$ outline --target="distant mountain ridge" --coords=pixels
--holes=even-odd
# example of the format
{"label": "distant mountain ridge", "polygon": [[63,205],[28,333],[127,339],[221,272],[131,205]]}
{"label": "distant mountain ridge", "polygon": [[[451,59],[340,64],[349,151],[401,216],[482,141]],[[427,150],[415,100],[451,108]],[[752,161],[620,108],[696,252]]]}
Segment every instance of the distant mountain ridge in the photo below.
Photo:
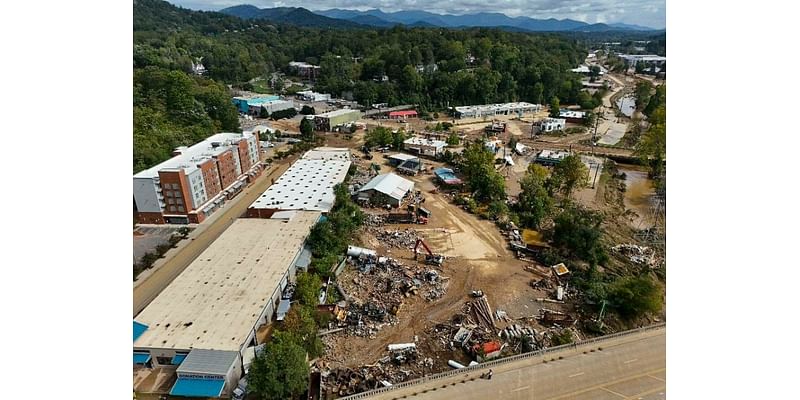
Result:
{"label": "distant mountain ridge", "polygon": [[283,22],[303,26],[348,28],[353,27],[378,27],[387,28],[397,25],[420,27],[465,28],[470,27],[492,27],[506,30],[521,31],[572,31],[593,32],[621,30],[626,31],[630,30],[643,31],[655,30],[650,28],[622,23],[608,24],[599,23],[591,24],[570,19],[538,19],[526,17],[510,17],[501,13],[481,13],[460,15],[440,14],[417,10],[409,10],[393,12],[386,12],[376,9],[363,11],[344,9],[327,9],[313,12],[301,7],[282,7],[261,9],[251,5],[239,5],[220,10],[219,12],[245,19],[264,19],[276,22]]}

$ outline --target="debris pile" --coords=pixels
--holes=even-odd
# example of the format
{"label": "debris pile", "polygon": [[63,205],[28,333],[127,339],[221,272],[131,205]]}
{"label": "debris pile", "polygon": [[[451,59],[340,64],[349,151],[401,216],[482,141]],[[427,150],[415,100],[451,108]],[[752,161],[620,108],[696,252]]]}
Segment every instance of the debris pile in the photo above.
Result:
{"label": "debris pile", "polygon": [[488,302],[486,296],[482,296],[468,304],[470,311],[472,311],[478,324],[482,326],[493,330],[496,328],[494,315]]}
{"label": "debris pile", "polygon": [[389,354],[370,365],[365,365],[359,368],[338,368],[331,370],[317,362],[315,369],[321,370],[322,384],[322,392],[326,398],[345,396],[392,385],[393,384],[417,378],[422,376],[433,367],[433,359],[421,357],[414,343],[398,345],[390,345]]}
{"label": "debris pile", "polygon": [[372,231],[380,242],[388,247],[397,248],[413,248],[418,238],[418,234],[416,230],[412,229],[406,229],[404,230],[374,230]]}
{"label": "debris pile", "polygon": [[539,310],[540,314],[537,318],[542,325],[548,326],[567,327],[572,325],[576,322],[575,318],[565,313],[558,311],[543,308]]}
{"label": "debris pile", "polygon": [[632,244],[620,244],[612,248],[612,250],[626,257],[631,261],[638,264],[654,267],[658,265],[658,262],[655,250],[649,247]]}

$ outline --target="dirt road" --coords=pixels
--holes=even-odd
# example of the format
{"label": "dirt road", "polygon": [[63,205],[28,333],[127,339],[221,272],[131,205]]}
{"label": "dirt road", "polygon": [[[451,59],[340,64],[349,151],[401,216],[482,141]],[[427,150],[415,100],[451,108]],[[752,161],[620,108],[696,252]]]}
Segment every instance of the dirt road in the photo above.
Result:
{"label": "dirt road", "polygon": [[248,187],[240,194],[214,215],[204,224],[200,224],[190,236],[189,242],[175,251],[168,260],[157,266],[145,276],[144,273],[135,283],[133,290],[133,313],[134,317],[145,307],[197,257],[232,224],[234,220],[240,217],[251,203],[271,185],[271,179],[280,176],[299,155],[295,155],[275,163],[257,179],[254,185]]}

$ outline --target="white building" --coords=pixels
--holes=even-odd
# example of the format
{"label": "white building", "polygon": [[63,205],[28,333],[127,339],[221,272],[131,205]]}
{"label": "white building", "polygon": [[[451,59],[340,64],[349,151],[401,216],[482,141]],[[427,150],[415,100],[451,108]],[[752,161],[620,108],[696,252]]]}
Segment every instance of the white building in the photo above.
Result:
{"label": "white building", "polygon": [[325,94],[319,93],[309,90],[301,91],[297,92],[297,95],[301,100],[311,102],[316,102],[331,101],[331,94]]}
{"label": "white building", "polygon": [[276,212],[294,210],[306,210],[328,212],[333,206],[335,198],[333,187],[345,180],[351,164],[351,155],[349,149],[341,148],[320,147],[309,151],[299,159],[285,172],[248,208],[247,216],[253,218],[271,218]]}
{"label": "white building", "polygon": [[586,116],[586,112],[581,111],[565,110],[560,110],[559,114],[559,118],[563,118],[568,122],[581,122]]}
{"label": "white building", "polygon": [[267,219],[238,219],[212,243],[148,305],[134,319],[133,353],[134,357],[134,390],[137,382],[148,381],[144,376],[161,375],[172,369],[177,375],[177,380],[170,391],[170,395],[200,397],[223,397],[229,395],[243,373],[243,359],[250,349],[266,341],[268,332],[265,326],[272,318],[284,290],[294,277],[297,262],[303,250],[304,243],[313,226],[320,218],[320,212],[297,212],[289,220]]}
{"label": "white building", "polygon": [[547,118],[539,122],[539,132],[546,132],[559,131],[565,129],[566,119],[558,118]]}
{"label": "white building", "polygon": [[543,109],[541,105],[524,102],[514,102],[512,103],[502,103],[481,105],[465,106],[461,106],[455,107],[455,114],[457,118],[476,118],[485,116],[508,115],[533,112]]}
{"label": "white building", "polygon": [[256,115],[260,115],[261,110],[263,109],[270,114],[275,113],[273,112],[289,109],[295,107],[294,102],[290,100],[268,100],[270,101],[258,102],[249,104],[249,108],[250,114]]}
{"label": "white building", "polygon": [[655,55],[632,55],[620,54],[619,57],[625,61],[630,67],[635,67],[637,63],[642,62],[649,63],[653,63],[657,65],[660,65],[666,62],[666,57]]}
{"label": "white building", "polygon": [[404,141],[404,148],[408,151],[415,152],[420,155],[430,156],[434,157],[442,153],[447,145],[447,142],[441,140],[427,139],[419,137],[414,137]]}
{"label": "white building", "polygon": [[414,190],[414,183],[393,173],[389,173],[379,175],[374,178],[358,191],[358,199],[361,201],[367,201],[376,204],[388,204],[394,207],[399,207],[406,195]]}

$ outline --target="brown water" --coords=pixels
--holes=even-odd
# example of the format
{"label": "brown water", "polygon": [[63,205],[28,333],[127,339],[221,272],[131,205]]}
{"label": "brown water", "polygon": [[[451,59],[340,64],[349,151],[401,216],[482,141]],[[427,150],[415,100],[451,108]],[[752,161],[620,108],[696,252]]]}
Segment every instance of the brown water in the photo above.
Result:
{"label": "brown water", "polygon": [[643,228],[645,222],[651,222],[646,220],[651,212],[650,207],[655,192],[652,180],[648,178],[647,172],[638,170],[624,168],[620,167],[618,171],[626,173],[625,186],[626,184],[626,192],[624,198],[624,202],[625,208],[634,211],[638,216],[631,221],[631,226],[637,228]]}

